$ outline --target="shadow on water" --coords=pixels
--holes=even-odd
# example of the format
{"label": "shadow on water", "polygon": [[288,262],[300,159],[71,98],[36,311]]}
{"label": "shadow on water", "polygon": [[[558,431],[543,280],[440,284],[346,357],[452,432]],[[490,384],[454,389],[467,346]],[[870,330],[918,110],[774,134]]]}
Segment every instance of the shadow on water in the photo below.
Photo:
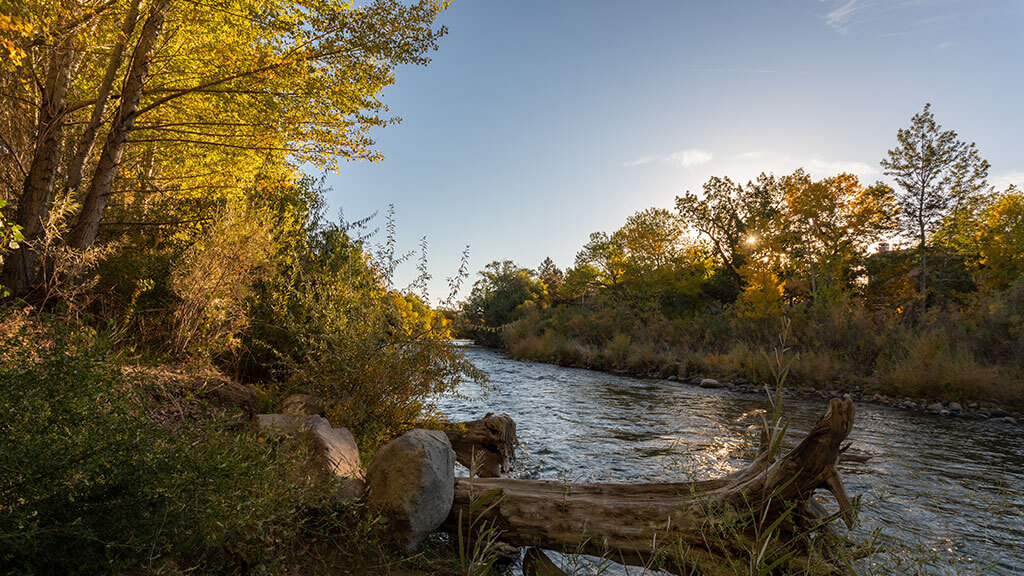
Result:
{"label": "shadow on water", "polygon": [[[763,397],[699,388],[675,382],[643,380],[590,371],[508,359],[496,351],[467,347],[466,354],[492,381],[487,391],[474,384],[464,384],[459,398],[443,398],[440,408],[453,419],[476,419],[486,412],[507,413],[515,420],[522,445],[513,476],[583,482],[652,482],[721,476],[746,464],[756,448],[759,412],[768,406]],[[889,551],[864,562],[864,572],[961,574],[982,572],[997,575],[1024,574],[1024,441],[1019,428],[860,404],[851,438],[854,450],[870,459],[839,465],[848,493],[862,495],[863,506],[857,533],[863,537],[878,529]],[[800,438],[826,409],[825,400],[786,398],[786,413],[790,420],[789,438]]]}

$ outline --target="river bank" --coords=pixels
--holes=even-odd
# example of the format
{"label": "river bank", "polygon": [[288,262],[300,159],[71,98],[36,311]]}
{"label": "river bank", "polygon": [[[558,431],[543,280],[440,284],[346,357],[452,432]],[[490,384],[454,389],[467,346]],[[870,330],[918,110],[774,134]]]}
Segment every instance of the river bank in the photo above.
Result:
{"label": "river bank", "polygon": [[[600,371],[621,376],[668,381],[686,385],[720,388],[743,394],[767,394],[765,375],[770,376],[767,356],[754,354],[747,351],[740,361],[711,358],[704,362],[680,361],[668,357],[653,355],[631,348],[614,355],[610,354],[578,352],[574,354],[551,354],[527,346],[515,345],[507,348],[489,348],[509,355],[513,359],[545,363],[566,367]],[[901,393],[898,388],[862,378],[846,378],[841,381],[819,383],[803,378],[801,386],[783,386],[783,393],[790,396],[849,397],[858,402],[869,402],[899,409],[930,413],[944,416],[988,420],[1015,426],[1024,423],[1024,409],[1019,402],[1009,402],[995,398],[978,398],[953,389],[944,397],[924,397]],[[800,369],[801,358],[795,355],[794,370]]]}

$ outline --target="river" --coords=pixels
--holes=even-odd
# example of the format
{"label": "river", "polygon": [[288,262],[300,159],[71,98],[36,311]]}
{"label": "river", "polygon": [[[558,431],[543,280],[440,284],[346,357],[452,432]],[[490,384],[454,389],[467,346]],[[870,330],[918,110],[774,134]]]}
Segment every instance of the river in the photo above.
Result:
{"label": "river", "polygon": [[[756,450],[758,411],[768,407],[763,396],[705,389],[670,381],[639,379],[598,372],[509,359],[495,350],[466,347],[466,356],[491,379],[487,386],[467,382],[460,386],[460,397],[446,397],[440,403],[441,410],[455,420],[477,419],[487,412],[508,413],[516,422],[521,443],[512,476],[578,482],[641,482],[712,478],[742,467]],[[1024,437],[1019,426],[906,411],[870,404],[858,404],[850,451],[868,458],[864,462],[841,462],[839,470],[848,494],[862,496],[862,508],[855,534],[865,539],[876,530],[886,551],[859,563],[863,573],[1024,575]],[[798,396],[784,399],[790,439],[800,439],[824,411],[827,401]],[[626,573],[614,566],[604,574]]]}

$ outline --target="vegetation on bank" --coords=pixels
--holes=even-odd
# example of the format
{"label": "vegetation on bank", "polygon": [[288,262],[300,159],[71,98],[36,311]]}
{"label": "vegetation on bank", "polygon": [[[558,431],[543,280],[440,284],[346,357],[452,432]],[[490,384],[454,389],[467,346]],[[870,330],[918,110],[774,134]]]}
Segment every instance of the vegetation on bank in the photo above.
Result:
{"label": "vegetation on bank", "polygon": [[321,395],[331,424],[352,430],[365,457],[416,422],[437,417],[432,401],[462,380],[481,376],[449,342],[449,322],[425,304],[426,267],[413,287],[394,286],[394,266],[409,257],[396,253],[393,213],[383,239],[373,234],[369,220],[351,223],[324,218],[324,190],[297,168],[299,162],[331,167],[344,160],[380,159],[369,130],[396,122],[379,98],[402,64],[424,65],[446,30],[435,25],[442,3],[251,0],[199,4],[162,0],[117,0],[103,3],[31,1],[5,4],[0,24],[0,425],[0,561],[4,574],[337,573],[337,569],[374,574],[419,567],[446,574],[457,566],[455,550],[413,557],[386,546],[387,523],[361,506],[335,504],[329,479],[312,471],[309,438],[266,440],[251,431],[250,417],[295,391]]}
{"label": "vegetation on bank", "polygon": [[818,388],[875,391],[897,396],[1024,405],[1024,196],[1016,187],[997,191],[987,184],[988,164],[974,147],[938,125],[927,105],[898,136],[898,144],[881,163],[898,188],[880,182],[868,187],[848,173],[815,180],[801,170],[785,176],[764,175],[744,185],[719,176],[706,182],[701,193],[677,196],[675,210],[652,208],[634,214],[614,233],[595,232],[577,254],[574,266],[562,272],[548,258],[535,271],[507,261],[488,264],[455,317],[459,332],[490,346],[503,346],[515,357],[582,367],[658,376],[738,378],[769,382],[771,373],[762,352],[789,321],[792,347],[801,355],[790,373],[793,384]]}

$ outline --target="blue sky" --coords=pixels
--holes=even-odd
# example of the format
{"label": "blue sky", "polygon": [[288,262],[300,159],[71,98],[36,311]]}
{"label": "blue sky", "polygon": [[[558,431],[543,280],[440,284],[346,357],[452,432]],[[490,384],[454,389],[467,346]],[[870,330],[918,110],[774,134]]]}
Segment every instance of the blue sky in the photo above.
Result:
{"label": "blue sky", "polygon": [[[399,246],[410,251],[427,235],[432,300],[448,295],[444,278],[455,273],[463,247],[470,244],[470,270],[474,274],[491,260],[509,259],[534,268],[548,255],[564,269],[592,231],[615,231],[632,212],[654,206],[672,208],[676,194],[697,190],[713,174],[745,181],[763,171],[783,174],[802,166],[817,178],[848,170],[871,182],[883,178],[878,163],[895,142],[895,134],[929,101],[938,122],[974,143],[991,163],[990,181],[998,186],[1024,182],[1024,120],[1019,103],[1024,99],[1024,0],[889,0],[659,1],[455,0],[440,20],[449,30],[428,68],[402,68],[384,100],[404,122],[375,133],[383,163],[349,162],[327,177],[329,207],[351,220],[396,206]],[[400,268],[396,280],[402,287],[416,275],[414,262]]]}

